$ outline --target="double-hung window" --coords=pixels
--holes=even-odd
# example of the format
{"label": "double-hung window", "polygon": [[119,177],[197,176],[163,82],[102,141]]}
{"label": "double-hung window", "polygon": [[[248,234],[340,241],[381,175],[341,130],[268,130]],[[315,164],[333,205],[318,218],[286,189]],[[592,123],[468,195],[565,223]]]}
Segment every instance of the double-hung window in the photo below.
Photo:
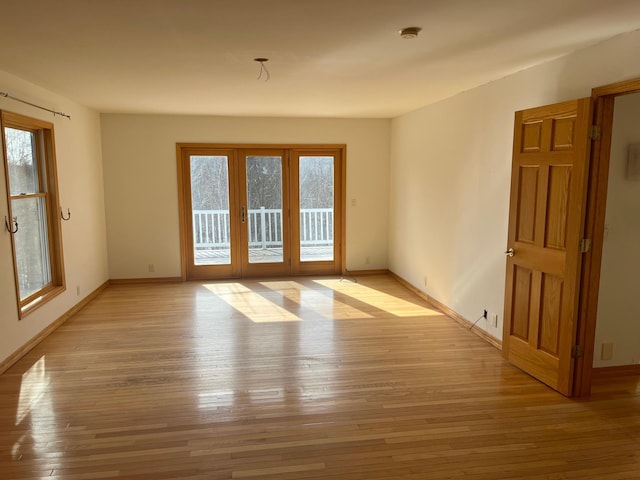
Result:
{"label": "double-hung window", "polygon": [[53,125],[51,123],[3,111],[1,112],[5,174],[7,189],[9,214],[5,224],[11,232],[15,279],[20,318],[65,290],[58,199]]}

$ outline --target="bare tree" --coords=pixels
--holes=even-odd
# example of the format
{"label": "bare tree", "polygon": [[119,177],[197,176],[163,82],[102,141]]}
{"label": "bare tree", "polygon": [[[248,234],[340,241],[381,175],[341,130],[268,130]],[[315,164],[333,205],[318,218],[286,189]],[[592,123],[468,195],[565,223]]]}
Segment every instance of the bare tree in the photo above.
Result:
{"label": "bare tree", "polygon": [[191,178],[192,208],[195,210],[229,210],[228,159],[224,156],[191,156]]}
{"label": "bare tree", "polygon": [[333,157],[302,157],[299,164],[300,178],[300,205],[302,209],[327,208],[332,208],[334,199],[334,166]]}
{"label": "bare tree", "polygon": [[[229,178],[227,156],[191,156],[192,209],[196,210],[227,210],[229,206]],[[248,209],[258,209],[262,207],[268,209],[280,209],[282,205],[282,163],[280,157],[251,156],[246,159],[246,178],[248,194]],[[325,208],[332,208],[334,199],[334,168],[333,157],[301,157],[299,169],[300,173],[300,201],[302,209]]]}

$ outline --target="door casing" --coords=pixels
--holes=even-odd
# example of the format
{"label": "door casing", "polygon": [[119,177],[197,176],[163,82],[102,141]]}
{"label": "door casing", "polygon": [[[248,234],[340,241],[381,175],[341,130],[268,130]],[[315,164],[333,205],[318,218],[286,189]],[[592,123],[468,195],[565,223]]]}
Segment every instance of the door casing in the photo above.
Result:
{"label": "door casing", "polygon": [[579,312],[576,341],[578,345],[583,346],[584,355],[575,360],[573,395],[577,397],[590,396],[591,390],[600,279],[605,228],[606,207],[610,161],[611,140],[613,131],[613,117],[615,97],[640,92],[640,78],[599,87],[592,89],[592,97],[594,101],[594,117],[593,124],[597,132],[592,144],[584,238],[591,239],[591,249],[583,258],[583,265],[581,277]]}

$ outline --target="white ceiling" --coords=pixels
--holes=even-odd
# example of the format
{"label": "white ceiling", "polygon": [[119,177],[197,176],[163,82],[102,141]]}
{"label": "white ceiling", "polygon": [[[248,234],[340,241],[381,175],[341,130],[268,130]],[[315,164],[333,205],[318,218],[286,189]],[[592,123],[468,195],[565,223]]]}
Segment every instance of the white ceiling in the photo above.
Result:
{"label": "white ceiling", "polygon": [[[102,112],[205,114],[252,116],[393,117],[514,72],[640,27],[640,0],[16,0],[3,2],[0,11],[0,68]],[[255,57],[269,57],[270,81],[256,80],[259,70]],[[416,40],[402,40],[397,31],[408,26],[423,27]]]}

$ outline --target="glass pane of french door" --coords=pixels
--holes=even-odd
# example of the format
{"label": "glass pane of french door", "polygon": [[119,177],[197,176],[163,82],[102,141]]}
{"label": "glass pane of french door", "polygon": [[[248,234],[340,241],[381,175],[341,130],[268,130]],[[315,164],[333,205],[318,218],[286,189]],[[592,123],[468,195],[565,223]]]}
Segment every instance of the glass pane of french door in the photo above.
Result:
{"label": "glass pane of french door", "polygon": [[300,155],[299,160],[299,189],[300,223],[299,228],[300,262],[334,261],[334,156],[304,156]]}
{"label": "glass pane of french door", "polygon": [[247,155],[246,160],[246,175],[247,209],[245,216],[248,232],[248,264],[273,263],[283,263],[284,259],[283,210],[283,160],[281,156],[269,156]]}
{"label": "glass pane of french door", "polygon": [[199,266],[204,265],[231,265],[230,216],[229,187],[229,168],[227,156],[190,155],[190,166],[193,242],[194,264]]}

